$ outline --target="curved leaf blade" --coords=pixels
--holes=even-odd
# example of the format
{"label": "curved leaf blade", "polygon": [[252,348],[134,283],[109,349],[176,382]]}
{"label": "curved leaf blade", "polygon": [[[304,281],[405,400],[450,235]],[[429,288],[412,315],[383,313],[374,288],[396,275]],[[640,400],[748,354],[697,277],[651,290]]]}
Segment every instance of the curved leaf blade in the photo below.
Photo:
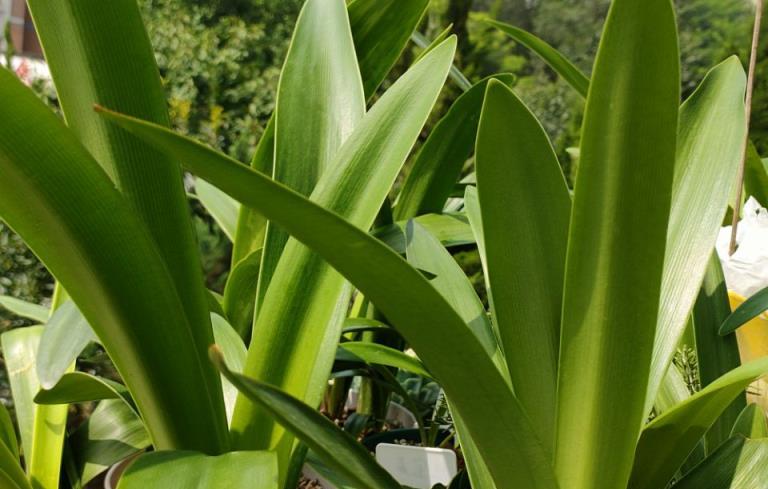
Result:
{"label": "curved leaf blade", "polygon": [[238,216],[240,208],[239,203],[235,201],[212,185],[201,179],[197,179],[195,183],[195,194],[204,207],[229,239],[233,242],[236,233]]}
{"label": "curved leaf blade", "polygon": [[740,327],[761,314],[768,309],[768,286],[753,295],[745,301],[731,314],[723,322],[719,329],[719,334],[725,336],[735,331]]}
{"label": "curved leaf blade", "polygon": [[39,323],[45,323],[48,319],[50,312],[49,308],[25,301],[9,296],[0,295],[0,306],[1,306],[10,312],[20,317],[33,320]]}
{"label": "curved leaf blade", "polygon": [[67,301],[56,309],[46,324],[41,337],[36,363],[37,374],[42,389],[51,389],[74,364],[77,358],[88,344],[98,340],[90,325],[75,304],[71,301]]}
{"label": "curved leaf blade", "polygon": [[644,406],[660,292],[675,159],[680,69],[674,13],[670,0],[615,0],[611,5],[599,49],[586,107],[578,174],[570,224],[562,315],[558,393],[558,414],[555,462],[558,479],[563,488],[624,487],[630,475],[635,444],[647,412]]}
{"label": "curved leaf blade", "polygon": [[[540,489],[557,487],[547,451],[539,443],[525,414],[503,378],[467,326],[421,273],[407,264],[398,254],[360,229],[255,171],[188,139],[154,125],[114,113],[104,112],[106,116],[148,141],[176,155],[197,173],[245,204],[251,206],[282,226],[292,235],[316,251],[377,305],[412,346],[424,363],[441,383],[454,406],[461,411],[469,433],[478,447],[486,453],[486,464],[499,485],[514,481],[525,487]],[[443,338],[439,346],[434,341],[435,336]]]}
{"label": "curved leaf blade", "polygon": [[338,346],[367,363],[387,366],[397,368],[407,372],[413,373],[432,380],[432,375],[428,372],[426,368],[418,358],[413,357],[399,350],[376,343],[366,342],[343,342]]}

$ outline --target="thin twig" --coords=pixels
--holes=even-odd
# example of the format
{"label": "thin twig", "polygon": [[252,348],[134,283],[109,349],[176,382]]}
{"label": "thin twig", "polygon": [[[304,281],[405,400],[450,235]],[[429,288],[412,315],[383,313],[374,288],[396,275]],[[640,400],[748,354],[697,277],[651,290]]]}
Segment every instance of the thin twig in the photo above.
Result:
{"label": "thin twig", "polygon": [[733,255],[737,248],[737,232],[742,202],[745,170],[749,140],[749,132],[754,84],[762,18],[763,8],[763,0],[755,0],[756,8],[749,67],[745,101],[746,133],[742,149],[742,157],[737,179],[738,183],[736,198],[734,205],[731,238],[730,243],[729,254]]}

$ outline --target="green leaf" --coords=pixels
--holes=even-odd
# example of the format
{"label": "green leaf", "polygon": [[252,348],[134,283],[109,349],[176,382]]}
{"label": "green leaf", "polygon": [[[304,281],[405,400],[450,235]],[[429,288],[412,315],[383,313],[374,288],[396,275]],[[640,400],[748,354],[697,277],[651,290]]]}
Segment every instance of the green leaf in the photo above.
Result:
{"label": "green leaf", "polygon": [[667,246],[656,334],[645,408],[649,411],[662,378],[671,362],[683,333],[713,249],[736,178],[745,131],[744,120],[744,98],[745,76],[739,60],[733,57],[712,70],[680,110],[677,156],[670,217],[667,235]]}
{"label": "green leaf", "polygon": [[765,413],[760,405],[752,403],[746,406],[739,415],[731,430],[731,436],[740,435],[753,439],[768,438],[768,426]]}
{"label": "green leaf", "polygon": [[487,78],[475,85],[454,102],[444,117],[437,123],[419,152],[405,181],[394,208],[394,219],[404,220],[428,213],[441,213],[467,159],[473,152],[481,110],[486,89],[490,80],[498,80],[508,85],[513,84],[514,75],[504,74]]}
{"label": "green leaf", "polygon": [[256,297],[256,292],[262,255],[261,250],[256,250],[238,262],[231,270],[224,290],[223,309],[225,314],[232,326],[243,339],[249,337],[253,322]]}
{"label": "green leaf", "polygon": [[[319,256],[296,240],[289,240],[284,250],[263,301],[257,308],[254,333],[243,373],[278,387],[311,405],[319,405],[332,365],[351,290],[346,281]],[[379,100],[340,149],[334,161],[319,181],[310,199],[341,216],[357,227],[366,230],[370,228],[423,126],[442,87],[455,50],[455,38],[450,38],[406,72]],[[288,444],[291,438],[266,415],[259,415],[259,410],[246,398],[236,406],[232,427],[237,448],[260,449],[272,448],[280,443]]]}
{"label": "green leaf", "polygon": [[731,371],[685,401],[657,417],[644,428],[637,445],[631,481],[628,487],[632,489],[655,489],[665,486],[670,480],[700,439],[735,398],[752,382],[768,373],[768,359],[762,359],[750,363]]}
{"label": "green leaf", "polygon": [[396,331],[386,324],[380,321],[374,319],[355,317],[345,319],[342,331],[343,334],[370,331],[390,331],[396,334]]}
{"label": "green leaf", "polygon": [[15,429],[9,412],[5,405],[0,404],[0,440],[8,449],[14,459],[18,461],[20,455],[18,442]]}
{"label": "green leaf", "polygon": [[317,251],[376,305],[406,339],[443,387],[454,405],[462,412],[470,435],[486,456],[486,464],[499,485],[519,482],[520,487],[543,489],[556,488],[548,453],[537,441],[528,419],[503,378],[467,326],[421,273],[409,265],[395,252],[357,227],[257,172],[195,142],[154,125],[105,111],[105,115],[148,141],[176,155],[198,174],[242,202],[262,212],[308,246]]}
{"label": "green leaf", "polygon": [[[0,110],[0,172],[0,215],[24,240],[62,284],[96,332],[137,401],[157,447],[193,446],[215,451],[226,443],[227,437],[219,377],[199,351],[195,333],[203,334],[199,323],[191,323],[192,304],[183,302],[152,237],[111,181],[84,147],[78,143],[53,113],[11,73],[0,69],[0,97],[5,101]],[[216,414],[221,403],[221,429]]]}
{"label": "green leaf", "polygon": [[85,422],[73,433],[68,438],[80,482],[84,485],[114,464],[150,446],[151,442],[142,422],[133,409],[121,400],[105,400],[100,402]]}
{"label": "green leaf", "polygon": [[751,320],[768,310],[768,286],[753,295],[743,302],[732,314],[728,315],[719,328],[719,334],[724,336],[732,333],[737,329]]}
{"label": "green leaf", "polygon": [[195,183],[195,193],[197,197],[225,234],[232,241],[234,241],[237,225],[237,221],[240,208],[240,204],[204,180],[197,179]]}
{"label": "green leaf", "polygon": [[543,40],[524,30],[513,26],[489,19],[485,21],[502,31],[516,41],[530,49],[543,60],[581,95],[586,98],[590,85],[590,80],[574,65],[561,53]]}
{"label": "green leaf", "polygon": [[235,373],[228,369],[221,351],[214,345],[210,351],[212,361],[227,379],[252,401],[258,403],[322,459],[327,464],[365,489],[397,489],[401,486],[380,466],[376,462],[366,449],[351,436],[341,430],[331,421],[311,407],[274,387]]}
{"label": "green leaf", "polygon": [[[448,213],[444,214],[428,214],[417,217],[413,220],[426,229],[441,242],[444,246],[449,247],[473,244],[475,240],[465,215],[456,213]],[[405,228],[408,221],[399,221],[399,222],[373,230],[372,234],[399,253],[405,253],[406,245]]]}
{"label": "green leaf", "polygon": [[107,399],[120,399],[134,409],[133,402],[127,389],[121,384],[106,378],[99,377],[82,372],[71,372],[63,375],[59,381],[50,389],[39,391],[33,399],[36,404],[48,405],[77,403]]}
{"label": "green leaf", "polygon": [[231,452],[217,456],[208,456],[200,453],[188,451],[162,451],[143,454],[129,466],[118,482],[117,489],[145,489],[149,487],[161,487],[169,489],[215,489],[220,488],[243,489],[278,489],[277,459],[274,453],[254,451]]}
{"label": "green leaf", "polygon": [[93,330],[75,304],[71,301],[67,301],[56,309],[45,326],[40,341],[36,364],[37,375],[42,388],[51,389],[67,371],[72,369],[77,358],[88,344],[98,340]]}
{"label": "green leaf", "polygon": [[[719,258],[715,252],[711,257],[693,310],[692,317],[695,333],[698,372],[702,387],[706,387],[720,377],[741,365],[739,351],[735,335],[719,336],[717,330],[722,321],[730,312],[730,307],[728,293]],[[730,432],[739,414],[746,406],[746,396],[742,395],[733,401],[713,425],[706,435],[706,448],[708,454],[730,437]]]}
{"label": "green leaf", "polygon": [[39,323],[45,323],[48,319],[50,312],[49,308],[35,304],[12,297],[0,295],[0,306],[1,306],[10,312],[20,317],[30,319]]}
{"label": "green leaf", "polygon": [[675,485],[675,489],[730,489],[761,488],[765,486],[768,481],[768,473],[766,469],[768,460],[768,440],[747,440],[740,436],[735,436],[722,445],[715,453],[691,471]]}
{"label": "green leaf", "polygon": [[[273,179],[308,197],[312,193],[321,175],[340,164],[336,159],[339,149],[359,124],[366,112],[365,99],[344,0],[308,0],[301,10],[288,51],[279,82],[275,113],[275,131]],[[263,253],[257,296],[257,311],[264,299],[289,236],[281,229],[268,225]]]}
{"label": "green leaf", "polygon": [[674,13],[669,0],[617,0],[612,3],[600,43],[585,111],[579,166],[570,224],[562,315],[558,393],[558,413],[555,466],[560,486],[570,489],[623,488],[629,478],[634,449],[642,423],[648,414],[644,407],[659,299],[675,159],[679,86],[679,61]]}
{"label": "green leaf", "polygon": [[415,31],[429,4],[429,0],[412,0],[405,2],[398,0],[353,0],[348,6],[348,13],[365,91],[366,98],[370,98],[385,78],[407,45],[411,35]]}
{"label": "green leaf", "polygon": [[[232,366],[236,371],[242,371],[247,355],[247,349],[240,336],[224,318],[216,314],[211,314],[215,341],[220,347],[228,364]],[[236,388],[223,378],[222,379],[223,390],[228,422],[231,422],[238,393]]]}
{"label": "green leaf", "polygon": [[31,485],[22,468],[19,461],[18,454],[13,454],[10,448],[3,444],[0,447],[0,487],[11,489],[31,489]]}
{"label": "green leaf", "polygon": [[[160,448],[224,451],[228,443],[224,407],[218,375],[204,362],[207,347],[213,339],[197,246],[190,219],[181,166],[153,148],[100,118],[92,109],[95,102],[168,127],[169,121],[165,94],[152,48],[136,0],[116,0],[109,2],[66,0],[59,1],[31,0],[28,4],[70,133],[78,139],[91,155],[68,171],[79,175],[78,167],[96,160],[111,178],[135,219],[143,224],[151,238],[151,252],[157,254],[172,282],[161,287],[173,286],[164,295],[177,295],[183,307],[183,315],[173,314],[171,309],[155,316],[155,321],[163,321],[164,335],[175,347],[147,340],[158,335],[143,336],[139,334],[131,341],[116,337],[109,339],[126,344],[125,349],[141,337],[145,352],[139,353],[147,367],[167,364],[167,351],[177,352],[181,361],[175,362],[195,386],[167,383],[165,396],[175,396],[179,410],[157,409],[180,414],[163,419],[170,427],[161,429],[150,416],[145,417]],[[111,203],[90,190],[89,177],[76,182],[70,193],[89,189],[80,199],[88,202],[91,215],[96,201],[107,218]],[[50,265],[52,272],[82,308],[87,300],[97,304],[99,300],[85,299],[80,282],[70,282]],[[110,340],[105,345],[129,385],[140,383],[142,375],[132,375]],[[133,243],[127,238],[123,246],[98,246],[102,254],[109,250],[111,260]],[[150,282],[129,286],[123,274],[116,274],[124,288],[139,287],[157,290]],[[166,445],[159,432],[180,431],[179,439]],[[137,391],[137,401],[146,408],[158,401]],[[22,108],[9,107],[15,117],[24,113]],[[162,354],[146,347],[147,343],[156,343]],[[111,226],[123,226],[122,220],[116,215]],[[43,137],[39,128],[26,137]],[[88,317],[90,324],[101,327],[93,317]],[[58,233],[55,227],[47,227],[48,234]],[[119,336],[132,336],[133,332],[127,329]],[[166,372],[153,374],[159,382]],[[147,313],[146,305],[136,311]],[[91,234],[103,232],[91,227]],[[47,161],[42,165],[51,166],[55,161]],[[145,317],[144,327],[152,327]],[[194,419],[195,428],[187,426]]]}
{"label": "green leaf", "polygon": [[[498,82],[492,80],[488,86],[477,138],[476,162],[477,186],[482,222],[490,301],[515,394],[530,417],[544,446],[554,446],[558,354],[565,261],[571,205],[571,197],[554,150],[543,128],[519,98],[510,89]],[[510,141],[510,134],[518,135]]]}
{"label": "green leaf", "polygon": [[427,370],[420,360],[401,351],[387,346],[375,343],[360,341],[362,342],[344,342],[339,345],[342,349],[352,354],[367,363],[393,367],[431,379],[432,375]]}
{"label": "green leaf", "polygon": [[[419,47],[423,49],[416,57],[413,62],[415,63],[428,53],[451,34],[453,25],[452,23],[437,35],[431,42],[418,31],[414,31],[411,35],[411,40]],[[454,63],[449,70],[449,78],[454,81],[459,88],[465,92],[471,88],[472,84]]]}
{"label": "green leaf", "polygon": [[762,206],[768,208],[768,170],[761,159],[753,143],[750,141],[748,145],[745,172],[744,187],[745,195],[754,197]]}
{"label": "green leaf", "polygon": [[509,377],[504,359],[489,318],[482,303],[477,295],[473,286],[451,254],[444,248],[440,242],[418,223],[412,221],[407,224],[406,232],[407,238],[406,256],[409,263],[417,269],[429,272],[435,276],[430,282],[453,308],[469,327],[484,348],[488,357],[492,358],[504,377]]}

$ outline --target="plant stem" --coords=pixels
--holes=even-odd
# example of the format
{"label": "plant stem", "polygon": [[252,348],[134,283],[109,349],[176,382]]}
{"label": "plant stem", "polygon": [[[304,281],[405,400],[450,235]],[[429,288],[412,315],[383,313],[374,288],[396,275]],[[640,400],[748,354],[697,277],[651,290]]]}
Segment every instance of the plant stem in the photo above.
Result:
{"label": "plant stem", "polygon": [[737,180],[739,182],[734,207],[729,254],[733,255],[737,248],[736,238],[742,202],[746,160],[749,137],[749,132],[754,84],[763,9],[763,0],[755,0],[756,10],[752,41],[745,102],[746,133],[744,143],[742,149],[742,157]]}

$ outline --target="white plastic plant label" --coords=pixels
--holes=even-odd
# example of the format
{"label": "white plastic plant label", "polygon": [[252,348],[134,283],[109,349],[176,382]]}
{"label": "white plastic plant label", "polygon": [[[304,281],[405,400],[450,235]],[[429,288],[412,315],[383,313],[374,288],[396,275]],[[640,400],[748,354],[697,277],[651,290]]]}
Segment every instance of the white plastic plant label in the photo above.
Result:
{"label": "white plastic plant label", "polygon": [[380,443],[376,448],[376,460],[401,484],[417,489],[430,489],[436,484],[448,485],[457,473],[457,463],[456,454],[452,450]]}
{"label": "white plastic plant label", "polygon": [[728,289],[746,298],[768,286],[768,211],[760,206],[754,198],[750,198],[745,204],[743,211],[743,217],[739,224],[737,232],[737,251],[729,257],[729,248],[731,232],[731,226],[723,227],[718,236],[716,247],[723,269]]}

